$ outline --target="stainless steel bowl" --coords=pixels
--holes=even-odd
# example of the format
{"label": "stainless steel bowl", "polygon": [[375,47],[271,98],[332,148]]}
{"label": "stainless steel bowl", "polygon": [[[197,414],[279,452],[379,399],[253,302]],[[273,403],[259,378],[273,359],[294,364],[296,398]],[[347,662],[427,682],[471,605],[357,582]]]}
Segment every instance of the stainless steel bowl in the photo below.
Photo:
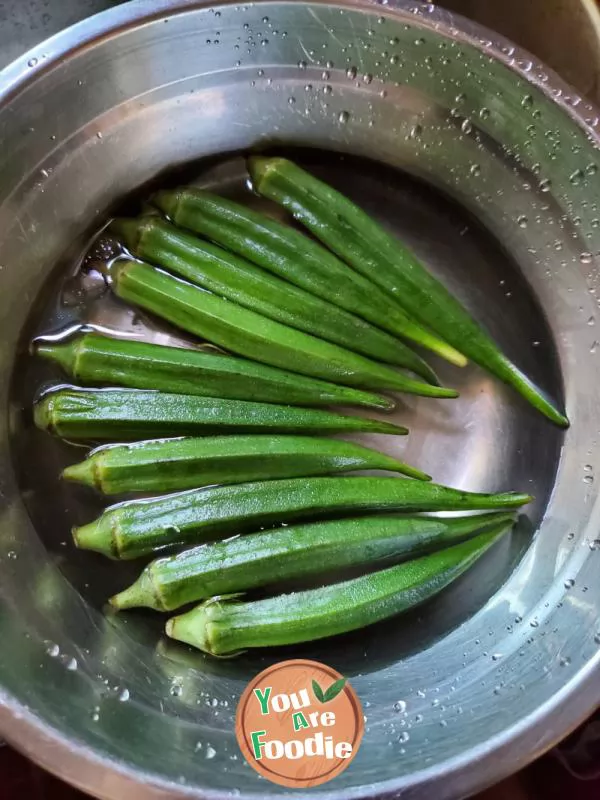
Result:
{"label": "stainless steel bowl", "polygon": [[[66,545],[68,521],[81,513],[77,501],[53,483],[40,495],[41,460],[56,457],[30,428],[30,367],[24,356],[32,313],[59,278],[66,253],[78,248],[118,201],[175,166],[256,147],[302,147],[299,157],[355,196],[414,246],[490,327],[511,355],[566,404],[573,424],[564,437],[477,369],[444,374],[463,390],[456,406],[419,402],[401,411],[413,429],[405,453],[443,482],[475,489],[532,488],[538,500],[510,540],[436,603],[372,631],[301,651],[327,661],[349,676],[365,706],[367,728],[360,754],[346,773],[310,794],[333,798],[464,796],[522,766],[562,737],[590,712],[600,697],[598,441],[600,422],[596,391],[600,382],[597,286],[600,243],[598,120],[596,113],[546,69],[505,40],[430,5],[273,2],[205,7],[196,2],[130,2],[61,33],[9,67],[0,75],[0,292],[2,417],[0,421],[0,642],[0,730],[4,736],[48,769],[101,798],[280,796],[287,793],[258,779],[239,754],[232,730],[236,701],[249,677],[277,654],[217,663],[163,643],[143,615],[105,616],[101,607],[113,568]],[[234,157],[228,170],[212,172],[212,180],[237,183],[243,176]]]}

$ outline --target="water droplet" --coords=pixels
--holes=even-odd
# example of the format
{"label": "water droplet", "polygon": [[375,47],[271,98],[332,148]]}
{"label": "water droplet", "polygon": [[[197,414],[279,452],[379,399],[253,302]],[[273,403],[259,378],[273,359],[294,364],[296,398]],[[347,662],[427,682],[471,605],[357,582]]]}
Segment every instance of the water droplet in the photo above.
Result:
{"label": "water droplet", "polygon": [[35,67],[38,63],[38,58],[34,57],[33,57],[28,61],[28,66],[31,68]]}
{"label": "water droplet", "polygon": [[501,693],[501,688],[500,686],[496,686],[493,691],[495,695],[500,695]]}
{"label": "water droplet", "polygon": [[420,37],[415,40],[415,45],[418,46],[425,44],[425,39],[422,37]]}
{"label": "water droplet", "polygon": [[60,647],[56,644],[53,643],[49,644],[47,648],[47,652],[49,656],[54,658],[59,656],[60,652]]}
{"label": "water droplet", "polygon": [[99,720],[100,716],[100,708],[101,707],[97,706],[93,709],[91,716],[93,721],[96,722]]}
{"label": "water droplet", "polygon": [[575,535],[573,532],[571,532],[567,535],[567,539],[570,541],[572,541],[574,539]]}
{"label": "water droplet", "polygon": [[588,264],[592,263],[593,257],[591,253],[589,252],[582,252],[580,255],[579,259],[582,264]]}
{"label": "water droplet", "polygon": [[594,641],[596,644],[600,644],[600,632],[598,633],[596,633],[594,637]]}
{"label": "water droplet", "polygon": [[560,666],[569,666],[571,663],[571,658],[567,656],[562,656],[559,662]]}
{"label": "water droplet", "polygon": [[313,87],[312,84],[306,84],[304,88],[305,91],[308,92],[312,91]]}
{"label": "water droplet", "polygon": [[323,92],[325,95],[329,95],[332,94],[332,87],[329,85],[327,85],[323,87]]}
{"label": "water droplet", "polygon": [[205,754],[206,759],[213,759],[216,755],[216,751],[211,745],[207,745],[206,749]]}
{"label": "water droplet", "polygon": [[72,657],[67,661],[66,666],[65,664],[67,670],[72,671],[76,671],[78,667],[78,663],[76,658]]}
{"label": "water droplet", "polygon": [[587,484],[592,484],[594,481],[594,477],[591,475],[585,475],[583,478],[583,482]]}
{"label": "water droplet", "polygon": [[581,169],[577,169],[570,175],[569,179],[572,185],[579,185],[581,181],[584,177],[584,173]]}
{"label": "water droplet", "polygon": [[370,73],[366,73],[363,77],[363,82],[368,85],[372,83],[373,79],[373,77]]}
{"label": "water droplet", "polygon": [[421,125],[417,124],[415,124],[411,129],[409,134],[409,138],[412,139],[419,139],[423,133],[423,129]]}
{"label": "water droplet", "polygon": [[125,702],[129,701],[130,697],[130,693],[129,690],[125,688],[120,692],[118,696],[118,700],[121,702]]}
{"label": "water droplet", "polygon": [[564,581],[564,587],[567,589],[571,589],[575,585],[575,581],[572,579],[568,579]]}
{"label": "water droplet", "polygon": [[410,737],[409,733],[407,731],[403,731],[399,736],[398,738],[398,742],[403,743],[405,743],[409,741]]}
{"label": "water droplet", "polygon": [[389,63],[393,66],[397,65],[400,61],[400,59],[398,55],[397,54],[393,54],[389,59]]}
{"label": "water droplet", "polygon": [[491,657],[493,661],[497,661],[501,659],[503,654],[497,653],[491,655]]}
{"label": "water droplet", "polygon": [[171,686],[169,691],[171,696],[175,697],[179,697],[182,695],[183,689],[180,683],[173,683]]}
{"label": "water droplet", "polygon": [[521,104],[524,108],[531,108],[533,105],[533,97],[528,94],[523,97]]}
{"label": "water droplet", "polygon": [[471,133],[472,129],[472,124],[469,119],[464,119],[461,125],[461,131],[465,134],[467,135]]}
{"label": "water droplet", "polygon": [[293,105],[296,103],[296,99],[293,97],[289,97],[288,100],[288,104]]}
{"label": "water droplet", "polygon": [[586,174],[591,176],[595,175],[598,171],[598,167],[596,163],[591,163],[585,168],[585,172]]}
{"label": "water droplet", "polygon": [[11,560],[16,560],[17,558],[17,553],[13,550],[11,550],[7,552],[7,557]]}
{"label": "water droplet", "polygon": [[517,222],[520,228],[526,228],[528,224],[528,219],[525,215],[521,215],[517,218]]}
{"label": "water droplet", "polygon": [[304,70],[307,68],[307,62],[302,60],[298,62],[298,67],[299,69]]}
{"label": "water droplet", "polygon": [[346,71],[346,75],[349,79],[353,80],[356,78],[357,74],[357,68],[354,66],[349,66]]}
{"label": "water droplet", "polygon": [[539,621],[536,619],[534,619],[530,621],[530,625],[532,628],[536,628],[539,627]]}
{"label": "water droplet", "polygon": [[547,192],[551,190],[552,184],[551,180],[549,178],[545,178],[541,180],[540,181],[538,187],[541,192]]}
{"label": "water droplet", "polygon": [[396,712],[402,713],[406,711],[406,706],[407,708],[406,702],[403,700],[398,700],[398,701],[394,703],[393,707]]}
{"label": "water droplet", "polygon": [[474,177],[478,177],[481,173],[481,166],[478,164],[472,164],[470,168],[470,174]]}
{"label": "water droplet", "polygon": [[522,622],[522,616],[518,615],[515,618],[515,623],[519,623]]}
{"label": "water droplet", "polygon": [[342,124],[346,124],[349,120],[350,119],[350,115],[348,111],[343,110],[339,113],[338,117],[338,121]]}
{"label": "water droplet", "polygon": [[483,120],[485,120],[489,118],[490,114],[490,110],[486,107],[482,107],[479,112],[479,117]]}
{"label": "water droplet", "polygon": [[421,714],[416,714],[414,719],[415,723],[419,723],[422,722],[423,718],[423,715]]}
{"label": "water droplet", "polygon": [[266,46],[268,45],[269,41],[269,40],[265,38],[261,42],[261,46],[265,47]]}

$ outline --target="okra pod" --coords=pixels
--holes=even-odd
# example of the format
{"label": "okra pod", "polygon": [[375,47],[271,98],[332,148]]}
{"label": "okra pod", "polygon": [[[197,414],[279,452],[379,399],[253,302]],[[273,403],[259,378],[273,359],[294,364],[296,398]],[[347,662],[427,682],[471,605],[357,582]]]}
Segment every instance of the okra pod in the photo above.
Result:
{"label": "okra pod", "polygon": [[394,408],[394,402],[387,397],[323,381],[237,357],[191,349],[167,346],[103,336],[96,333],[84,333],[67,341],[57,342],[40,339],[33,343],[36,354],[59,364],[69,376],[83,384],[117,385],[140,389],[151,389],[185,394],[294,405],[320,406],[325,405],[353,405],[384,409]]}
{"label": "okra pod", "polygon": [[148,499],[127,501],[108,508],[97,520],[74,530],[74,540],[78,547],[99,552],[113,558],[128,559],[149,555],[165,549],[221,538],[228,534],[246,531],[265,525],[365,511],[402,511],[487,510],[515,508],[530,501],[530,496],[512,492],[497,494],[471,493],[427,482],[387,477],[314,477],[277,480],[204,488]]}
{"label": "okra pod", "polygon": [[299,231],[233,201],[193,187],[185,187],[174,190],[158,191],[151,201],[177,225],[197,233],[305,290],[399,337],[426,348],[458,366],[464,366],[467,360],[461,353],[408,317],[391,298],[374,283],[339,260],[333,253]]}
{"label": "okra pod", "polygon": [[173,556],[156,559],[147,566],[133,585],[111,598],[112,607],[123,609],[142,606],[162,611],[171,611],[184,605],[219,595],[237,592],[320,574],[327,574],[357,565],[386,565],[449,546],[486,529],[512,523],[513,514],[492,513],[465,517],[443,518],[420,516],[375,516],[320,522],[251,534],[193,548]]}
{"label": "okra pod", "polygon": [[387,455],[354,443],[331,439],[302,436],[251,436],[223,436],[142,441],[127,445],[108,445],[93,450],[84,461],[68,467],[63,471],[63,478],[83,483],[108,495],[132,492],[168,492],[217,484],[230,484],[277,478],[320,475],[359,470],[384,470],[398,472],[420,480],[431,480],[428,475]]}
{"label": "okra pod", "polygon": [[133,255],[167,270],[215,294],[284,324],[372,358],[411,370],[430,382],[438,384],[436,375],[423,359],[401,342],[382,330],[326,301],[267,272],[246,260],[155,217],[135,219],[117,219],[111,225],[111,230],[122,240]]}
{"label": "okra pod", "polygon": [[427,326],[477,364],[514,388],[534,407],[557,425],[567,427],[568,420],[533,382],[508,360],[491,338],[442,284],[423,267],[410,250],[346,197],[286,159],[255,157],[250,159],[249,169],[256,191],[283,205],[319,239],[352,267],[367,276],[396,299],[406,312],[419,322]]}
{"label": "okra pod", "polygon": [[43,395],[34,407],[34,419],[37,426],[66,439],[127,440],[163,436],[174,436],[197,433],[211,434],[220,433],[284,432],[314,434],[353,432],[404,434],[407,430],[391,423],[340,414],[319,409],[310,409],[263,403],[130,389],[102,389],[92,390],[70,387],[51,391]]}
{"label": "okra pod", "polygon": [[212,655],[232,655],[249,648],[295,644],[324,638],[358,629],[389,618],[429,600],[466,571],[512,526],[505,522],[492,529],[464,542],[419,558],[347,581],[310,590],[281,595],[252,602],[245,602],[233,597],[214,597],[191,611],[167,621],[166,634]]}
{"label": "okra pod", "polygon": [[141,262],[119,262],[111,268],[112,288],[119,297],[142,307],[186,330],[240,355],[309,376],[352,386],[394,390],[433,397],[457,397],[456,391],[416,381],[384,365],[263,316]]}

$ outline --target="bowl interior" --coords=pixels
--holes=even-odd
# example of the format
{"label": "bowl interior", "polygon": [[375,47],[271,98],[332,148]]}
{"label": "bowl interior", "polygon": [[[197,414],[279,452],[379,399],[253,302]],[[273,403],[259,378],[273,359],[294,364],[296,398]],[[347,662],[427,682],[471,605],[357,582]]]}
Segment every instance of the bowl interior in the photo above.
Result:
{"label": "bowl interior", "polygon": [[[592,395],[598,378],[595,288],[600,225],[594,192],[599,161],[591,131],[542,91],[542,75],[519,74],[518,53],[487,45],[441,13],[388,10],[384,13],[322,4],[262,4],[158,12],[150,18],[129,23],[58,60],[43,61],[1,105],[0,263],[3,267],[1,387],[8,413],[2,421],[0,475],[5,502],[0,537],[3,611],[0,630],[8,647],[0,662],[0,679],[6,690],[56,731],[114,762],[147,773],[152,784],[216,792],[273,793],[241,759],[233,733],[235,705],[248,679],[269,663],[299,654],[325,661],[351,678],[365,709],[368,730],[353,767],[316,792],[369,797],[375,784],[406,786],[456,772],[458,761],[473,760],[480,744],[526,732],[561,690],[580,679],[597,657],[594,627],[600,594],[594,586],[597,435],[600,421]],[[219,662],[165,642],[150,614],[105,615],[102,602],[136,572],[74,550],[69,540],[70,525],[89,520],[101,506],[89,493],[59,484],[57,473],[80,453],[33,430],[29,405],[40,382],[61,377],[26,356],[31,335],[84,320],[106,328],[125,327],[140,336],[165,340],[151,320],[130,312],[92,287],[82,305],[75,270],[90,237],[126,199],[129,208],[151,186],[193,180],[256,202],[245,187],[244,153],[253,147],[288,154],[347,193],[409,244],[470,308],[515,361],[558,400],[564,399],[573,425],[564,435],[477,368],[458,370],[436,362],[442,379],[462,392],[457,403],[404,398],[396,414],[412,431],[400,444],[379,436],[372,443],[429,471],[441,483],[482,491],[517,489],[536,495],[512,535],[435,602],[392,622],[326,643]],[[440,783],[435,796],[456,796],[458,784]],[[536,732],[538,747],[561,732]],[[531,750],[510,757],[511,769]]]}

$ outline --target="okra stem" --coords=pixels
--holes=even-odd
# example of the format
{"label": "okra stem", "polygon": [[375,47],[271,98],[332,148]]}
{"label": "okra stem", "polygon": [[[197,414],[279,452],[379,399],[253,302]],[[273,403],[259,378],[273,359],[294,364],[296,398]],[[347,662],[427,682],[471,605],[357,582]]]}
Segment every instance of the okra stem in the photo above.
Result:
{"label": "okra stem", "polygon": [[386,511],[499,510],[516,508],[530,501],[531,496],[512,492],[493,494],[470,493],[432,483],[387,477],[313,477],[254,482],[229,486],[208,487],[149,499],[128,501],[108,508],[97,520],[74,530],[75,545],[83,549],[90,549],[118,559],[130,559],[152,554],[167,549],[197,543],[278,523],[322,518],[364,511]]}
{"label": "okra stem", "polygon": [[430,328],[480,366],[514,388],[535,408],[558,426],[567,427],[569,423],[566,417],[534,383],[506,358],[492,339],[441,283],[424,268],[411,251],[350,200],[290,161],[279,158],[250,158],[249,167],[256,191],[282,204],[318,238],[355,269],[366,275],[392,296],[416,320]]}
{"label": "okra stem", "polygon": [[207,290],[267,317],[371,358],[411,370],[429,382],[438,383],[436,375],[424,361],[404,344],[389,334],[339,307],[265,271],[254,264],[194,235],[179,229],[158,217],[136,219],[117,218],[111,225],[111,231],[122,239],[131,253],[141,259],[154,263]]}
{"label": "okra stem", "polygon": [[133,585],[111,598],[111,604],[119,610],[142,606],[165,611],[217,595],[227,594],[319,574],[331,574],[352,566],[384,566],[449,546],[488,528],[511,523],[515,517],[509,513],[492,513],[452,518],[390,515],[353,518],[292,526],[243,536],[190,549],[174,556],[156,559],[147,566]]}
{"label": "okra stem", "polygon": [[127,445],[110,445],[94,449],[84,461],[67,467],[63,472],[64,478],[85,484],[107,494],[120,494],[128,492],[167,492],[218,484],[232,484],[266,479],[319,475],[359,470],[383,470],[401,473],[420,480],[431,480],[427,474],[387,455],[354,443],[332,439],[301,436],[230,435],[224,436],[143,441]]}
{"label": "okra stem", "polygon": [[492,546],[511,526],[505,522],[478,536],[460,544],[408,562],[340,583],[251,602],[217,596],[187,613],[169,620],[166,625],[166,635],[214,655],[230,655],[252,648],[294,644],[324,638],[358,629],[396,615],[433,597],[462,574]]}
{"label": "okra stem", "polygon": [[299,231],[233,201],[192,187],[186,187],[173,190],[158,191],[151,200],[176,224],[202,235],[288,281],[348,311],[393,334],[428,349],[458,366],[466,365],[466,358],[454,348],[408,317],[392,299],[373,282],[338,259],[333,253]]}
{"label": "okra stem", "polygon": [[361,432],[405,434],[407,429],[388,422],[341,414],[323,410],[254,402],[130,389],[86,389],[71,387],[51,391],[43,395],[34,406],[34,421],[38,427],[66,439],[113,440],[130,440],[161,436],[165,437],[189,434],[244,433],[286,433],[317,434],[349,432]]}
{"label": "okra stem", "polygon": [[140,262],[116,263],[111,272],[113,289],[120,298],[140,306],[185,330],[202,337],[230,351],[278,367],[336,383],[372,389],[389,389],[431,397],[452,398],[459,394],[455,391],[414,380],[389,367],[295,329],[282,324]]}
{"label": "okra stem", "polygon": [[117,385],[140,389],[150,389],[185,394],[294,405],[318,406],[329,405],[352,405],[386,409],[394,408],[394,401],[387,397],[297,374],[245,359],[223,354],[104,336],[94,333],[84,333],[58,343],[38,339],[32,347],[37,355],[59,364],[65,372],[78,382],[88,384]]}

